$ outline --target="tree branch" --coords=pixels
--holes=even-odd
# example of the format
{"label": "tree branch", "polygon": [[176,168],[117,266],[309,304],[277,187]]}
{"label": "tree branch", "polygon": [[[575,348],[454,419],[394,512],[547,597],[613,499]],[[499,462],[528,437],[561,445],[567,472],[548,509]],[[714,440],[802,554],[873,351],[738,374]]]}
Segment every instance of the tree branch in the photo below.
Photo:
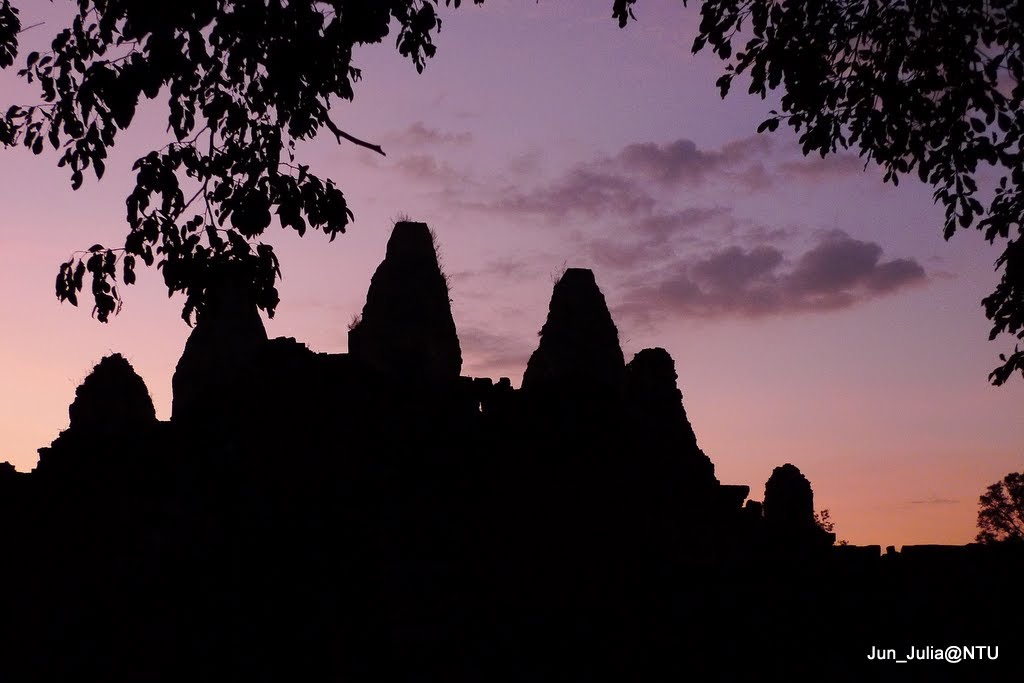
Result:
{"label": "tree branch", "polygon": [[344,139],[350,142],[376,152],[383,156],[387,156],[379,145],[372,144],[359,139],[343,131],[337,127],[328,115],[324,114],[323,121],[324,125],[335,135],[339,143]]}

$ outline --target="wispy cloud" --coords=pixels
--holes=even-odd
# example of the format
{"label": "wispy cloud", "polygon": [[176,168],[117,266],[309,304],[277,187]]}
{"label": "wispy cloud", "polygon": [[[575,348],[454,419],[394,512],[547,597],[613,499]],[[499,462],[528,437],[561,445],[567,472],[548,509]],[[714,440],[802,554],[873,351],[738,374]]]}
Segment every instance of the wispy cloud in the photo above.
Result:
{"label": "wispy cloud", "polygon": [[722,207],[688,207],[667,212],[656,212],[626,220],[615,229],[603,231],[600,236],[582,240],[583,249],[597,264],[616,270],[628,270],[639,265],[655,263],[671,253],[671,244],[683,243],[696,244],[706,240],[713,223],[718,234],[736,230],[736,222],[730,211]]}
{"label": "wispy cloud", "polygon": [[632,225],[632,229],[655,244],[662,244],[672,237],[706,227],[710,223],[717,219],[731,221],[731,213],[727,208],[716,206],[709,207],[692,206],[670,211],[657,212],[638,218]]}
{"label": "wispy cloud", "polygon": [[450,274],[453,280],[466,280],[496,276],[504,278],[517,278],[524,277],[534,274],[535,266],[524,257],[503,257],[484,264],[477,268],[458,271]]}
{"label": "wispy cloud", "polygon": [[[767,151],[766,143],[751,138],[735,141],[717,149],[703,150],[687,138],[663,144],[646,142],[627,145],[615,154],[577,163],[558,175],[528,187],[505,185],[498,188],[488,196],[467,198],[466,204],[471,208],[487,210],[509,215],[527,214],[557,221],[573,216],[588,218],[615,216],[639,220],[670,217],[672,212],[659,213],[660,199],[656,196],[661,190],[700,185],[714,178],[716,172],[732,168]],[[731,174],[733,183],[739,175]]]}
{"label": "wispy cloud", "polygon": [[590,218],[609,215],[630,216],[652,212],[658,202],[639,183],[627,177],[588,166],[578,166],[556,179],[542,186],[527,190],[508,187],[497,193],[496,197],[473,202],[475,208],[487,209],[507,214],[533,214],[552,220],[561,220],[572,214]]}
{"label": "wispy cloud", "polygon": [[464,371],[468,371],[478,376],[518,375],[523,371],[533,350],[526,341],[511,335],[497,333],[493,330],[470,326],[460,328],[459,335],[465,366]]}
{"label": "wispy cloud", "polygon": [[445,145],[453,145],[460,146],[467,145],[473,142],[473,135],[469,132],[450,132],[430,127],[421,122],[415,122],[406,128],[385,134],[382,138],[383,143],[397,147],[421,147]]}
{"label": "wispy cloud", "polygon": [[444,161],[440,161],[434,156],[427,154],[412,154],[405,156],[399,157],[390,163],[391,167],[403,175],[407,180],[443,188],[443,196],[451,196],[455,193],[478,187],[473,178],[467,173]]}
{"label": "wispy cloud", "polygon": [[834,179],[843,176],[857,175],[864,172],[865,166],[864,159],[852,154],[843,153],[830,155],[824,158],[818,157],[811,157],[799,160],[782,161],[779,165],[779,170],[787,179],[814,182]]}

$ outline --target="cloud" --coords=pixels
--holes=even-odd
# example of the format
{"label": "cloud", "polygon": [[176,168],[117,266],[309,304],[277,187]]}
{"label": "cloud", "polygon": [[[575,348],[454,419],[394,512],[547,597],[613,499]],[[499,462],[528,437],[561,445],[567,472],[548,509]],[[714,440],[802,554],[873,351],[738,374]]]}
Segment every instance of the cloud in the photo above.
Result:
{"label": "cloud", "polygon": [[706,172],[719,163],[716,156],[700,150],[692,140],[680,139],[662,146],[651,142],[630,144],[621,151],[616,158],[623,168],[651,180],[666,183],[701,180]]}
{"label": "cloud", "polygon": [[535,265],[524,257],[520,258],[504,257],[490,262],[478,268],[464,270],[452,273],[451,277],[455,280],[469,280],[479,278],[497,277],[504,278],[521,278],[534,275]]}
{"label": "cloud", "polygon": [[[701,185],[718,176],[733,183],[748,184],[738,167],[770,150],[770,143],[762,138],[746,138],[730,142],[717,149],[701,149],[692,140],[681,138],[667,143],[639,142],[627,145],[611,156],[603,156],[578,163],[551,179],[528,188],[506,184],[495,189],[489,196],[468,198],[464,206],[510,215],[528,214],[552,222],[574,217],[591,219],[611,216],[639,221],[672,219],[672,211],[659,210],[662,200],[657,196],[660,192]],[[539,160],[531,157],[530,167],[539,167]],[[760,178],[751,178],[750,183],[763,184]]]}
{"label": "cloud", "polygon": [[[394,166],[410,178],[451,183],[473,179],[472,188],[453,189],[444,199],[463,208],[490,212],[512,218],[527,216],[548,224],[573,220],[614,220],[634,222],[642,232],[645,226],[676,226],[689,222],[674,205],[680,191],[713,185],[715,190],[763,192],[782,182],[816,182],[862,171],[862,160],[851,154],[830,155],[824,159],[778,159],[776,143],[768,136],[756,135],[727,142],[717,147],[702,147],[686,137],[666,142],[641,141],[628,144],[613,152],[577,162],[552,177],[540,178],[543,157],[536,151],[508,161],[507,175],[488,179],[455,168],[422,150],[401,158]],[[472,134],[444,132],[418,122],[386,137],[389,141],[408,147],[424,148],[471,144]]]}
{"label": "cloud", "polygon": [[807,297],[827,296],[834,293],[858,288],[866,291],[885,293],[895,290],[910,282],[925,278],[924,268],[915,261],[908,259],[898,259],[882,262],[883,248],[875,243],[856,240],[841,232],[834,232],[819,244],[801,256],[794,271],[789,275],[788,286],[798,294]]}
{"label": "cloud", "polygon": [[464,183],[468,181],[467,175],[447,163],[441,162],[431,155],[425,154],[415,154],[398,158],[392,166],[404,175],[416,180],[448,184]]}
{"label": "cloud", "polygon": [[682,138],[669,143],[661,144],[646,142],[627,145],[613,158],[620,168],[645,180],[657,182],[667,185],[696,184],[703,182],[709,173],[750,160],[770,150],[770,143],[766,137],[756,136],[733,141],[716,150],[700,150],[692,140]]}
{"label": "cloud", "polygon": [[[708,220],[697,212],[727,213],[723,208],[680,208],[677,204],[683,190],[737,191],[764,192],[782,182],[812,182],[861,171],[861,159],[851,154],[840,154],[821,159],[778,159],[776,143],[768,136],[756,135],[705,148],[685,137],[666,142],[641,141],[628,144],[611,153],[582,160],[549,177],[542,177],[542,156],[536,151],[509,161],[505,174],[488,179],[459,171],[422,152],[400,159],[396,166],[412,179],[440,179],[453,187],[444,199],[466,210],[482,211],[513,219],[528,217],[540,224],[559,224],[568,221],[597,221],[606,226],[627,223],[648,239],[678,235],[687,225]],[[416,122],[395,138],[415,145],[462,144],[472,140],[468,133],[443,133]],[[608,250],[609,244],[597,243],[593,249],[609,262],[628,262]],[[639,254],[645,247],[631,243],[622,248]],[[474,180],[455,189],[454,182]]]}
{"label": "cloud", "polygon": [[615,269],[628,269],[639,263],[648,261],[659,253],[657,245],[647,242],[631,243],[602,238],[597,238],[586,243],[586,253],[599,265]]}
{"label": "cloud", "polygon": [[580,239],[583,249],[599,265],[616,270],[629,270],[638,265],[657,263],[672,257],[677,249],[698,250],[718,247],[723,239],[734,238],[748,243],[767,244],[782,241],[793,236],[790,228],[774,228],[738,220],[728,208],[717,206],[694,206],[662,213],[654,213],[623,223],[613,231],[602,231],[598,237]]}
{"label": "cloud", "polygon": [[526,191],[508,187],[501,191],[497,200],[476,206],[480,208],[489,208],[503,213],[539,215],[550,220],[561,220],[572,214],[578,214],[591,218],[610,215],[629,216],[652,213],[657,201],[638,184],[629,178],[587,166],[577,166],[547,185]]}
{"label": "cloud", "polygon": [[791,260],[777,246],[762,244],[747,248],[736,246],[722,247],[694,260],[680,261],[632,278],[621,312],[642,320],[661,312],[700,317],[738,316],[745,317],[843,309],[928,280],[923,267],[912,259],[883,259],[883,248],[877,244],[856,239],[837,231],[826,234],[815,246]]}
{"label": "cloud", "polygon": [[460,132],[456,133],[446,132],[427,126],[421,122],[415,122],[405,129],[385,134],[382,139],[385,143],[400,146],[415,146],[419,147],[443,145],[454,145],[461,146],[471,144],[474,136],[468,132]]}
{"label": "cloud", "polygon": [[719,154],[725,159],[735,161],[749,159],[755,157],[760,157],[770,154],[775,148],[774,138],[766,135],[756,134],[727,142],[720,149]]}
{"label": "cloud", "polygon": [[[546,179],[516,171],[542,168],[542,158],[532,154],[520,168],[510,162],[508,174],[486,177],[462,172],[440,161],[433,151],[409,155],[396,161],[396,167],[409,177],[441,185],[438,198],[464,209],[480,210],[520,222],[558,228],[576,254],[617,275],[626,293],[618,312],[642,320],[664,313],[703,317],[734,316],[749,317],[844,309],[930,280],[917,259],[888,257],[878,243],[856,239],[841,231],[822,234],[811,246],[796,247],[796,240],[810,232],[805,226],[770,225],[737,216],[722,197],[761,189],[786,179],[813,181],[861,170],[858,157],[842,154],[823,160],[778,159],[769,137],[752,136],[705,149],[685,137],[668,142],[636,142],[574,164]],[[532,269],[522,259],[455,274],[456,278],[493,288],[494,282],[529,277]],[[415,124],[405,134],[429,142],[441,142],[446,135]],[[695,196],[705,203],[692,203]]]}
{"label": "cloud", "polygon": [[765,190],[780,181],[817,182],[863,173],[865,161],[853,153],[832,153],[824,158],[819,157],[779,160],[775,145],[770,137],[761,134],[731,141],[716,149],[700,149],[695,142],[683,138],[664,144],[650,142],[634,143],[625,147],[611,159],[597,162],[603,167],[614,169],[639,181],[658,183],[665,186],[697,186],[718,176],[734,185],[738,183],[751,190]]}
{"label": "cloud", "polygon": [[769,189],[774,186],[778,178],[777,174],[767,168],[763,162],[758,161],[753,163],[743,170],[733,174],[732,177],[740,186],[753,191],[761,191]]}
{"label": "cloud", "polygon": [[910,504],[917,505],[945,505],[958,504],[961,502],[957,499],[933,498],[909,501]]}
{"label": "cloud", "polygon": [[478,327],[464,327],[459,330],[460,343],[465,363],[464,371],[469,371],[479,376],[517,375],[523,371],[533,350],[526,342],[519,340],[513,335],[499,334],[491,330]]}
{"label": "cloud", "polygon": [[658,244],[663,243],[673,236],[689,232],[705,226],[715,219],[731,219],[731,214],[729,210],[723,207],[698,207],[694,206],[667,212],[654,213],[640,218],[632,225],[633,230]]}
{"label": "cloud", "polygon": [[824,158],[816,157],[798,160],[785,161],[779,164],[779,172],[789,179],[809,181],[814,182],[833,179],[837,177],[864,173],[865,163],[863,159],[853,154],[838,153],[829,155]]}
{"label": "cloud", "polygon": [[734,246],[715,253],[693,264],[691,270],[696,279],[711,289],[721,291],[744,289],[756,282],[773,278],[776,270],[783,260],[783,253],[776,248],[768,246],[758,246],[749,251]]}
{"label": "cloud", "polygon": [[513,174],[520,175],[534,175],[541,171],[543,164],[543,156],[540,150],[533,150],[513,156],[508,163],[508,168]]}

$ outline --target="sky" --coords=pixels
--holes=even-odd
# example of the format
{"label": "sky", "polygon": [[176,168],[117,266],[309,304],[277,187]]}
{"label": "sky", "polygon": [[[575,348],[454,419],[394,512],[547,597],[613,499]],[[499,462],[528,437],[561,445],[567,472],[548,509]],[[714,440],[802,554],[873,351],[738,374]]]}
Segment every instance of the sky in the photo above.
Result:
{"label": "sky", "polygon": [[[930,190],[910,177],[896,187],[882,183],[882,172],[851,154],[805,158],[792,132],[755,133],[774,101],[746,95],[743,87],[722,101],[714,84],[723,67],[711,54],[689,54],[700,15],[677,0],[642,0],[626,30],[611,20],[611,1],[489,0],[442,13],[437,55],[422,74],[399,56],[391,39],[355,52],[363,77],[352,103],[339,103],[334,118],[345,131],[382,145],[387,157],[324,136],[300,149],[300,161],[338,182],[357,218],[333,244],[316,232],[301,238],[272,225],[265,237],[278,251],[284,276],[277,316],[265,322],[271,336],[295,337],[318,352],[345,353],[348,323],[358,314],[395,219],[425,220],[437,232],[463,351],[463,375],[509,377],[517,387],[544,320],[553,283],[565,267],[592,267],[614,317],[627,359],[644,347],[662,346],[675,358],[684,407],[722,483],[748,484],[757,500],[773,467],[789,462],[800,468],[815,488],[815,509],[829,509],[839,537],[855,544],[967,543],[974,539],[978,498],[989,484],[1024,467],[1023,379],[993,388],[986,379],[1011,340],[990,341],[981,301],[999,281],[993,265],[999,251],[973,231],[941,239],[942,210],[932,203]],[[169,418],[173,370],[190,330],[180,319],[182,299],[169,299],[156,270],[141,270],[138,285],[124,290],[125,309],[106,326],[53,296],[58,263],[96,242],[119,245],[127,233],[124,208],[134,160],[169,141],[164,105],[151,101],[113,149],[102,183],[90,178],[76,193],[50,150],[37,158],[22,149],[0,151],[0,331],[0,457],[26,472],[67,423],[75,388],[102,356],[123,353],[147,382],[160,418]],[[23,34],[23,54],[51,40],[68,3],[22,0],[22,25],[47,22]],[[0,74],[1,105],[32,103],[37,96],[9,70]]]}

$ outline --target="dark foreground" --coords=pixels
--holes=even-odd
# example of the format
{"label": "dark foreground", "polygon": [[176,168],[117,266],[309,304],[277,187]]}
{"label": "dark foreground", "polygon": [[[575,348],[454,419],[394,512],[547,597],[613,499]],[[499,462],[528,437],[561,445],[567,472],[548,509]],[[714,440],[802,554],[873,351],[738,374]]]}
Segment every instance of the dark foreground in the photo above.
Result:
{"label": "dark foreground", "polygon": [[[776,468],[760,502],[747,501],[748,487],[720,485],[685,416],[670,356],[651,348],[625,363],[611,318],[589,271],[569,270],[555,287],[549,316],[519,391],[503,382],[458,377],[462,359],[443,281],[424,225],[398,225],[345,355],[316,354],[290,339],[267,340],[255,308],[233,284],[194,330],[175,374],[174,416],[159,423],[143,383],[120,355],[104,359],[77,391],[69,428],[46,450],[32,475],[0,468],[0,681],[444,681],[985,680],[1024,665],[1024,554],[1012,546],[920,547],[883,555],[876,549],[841,547],[814,523],[811,486],[793,465]],[[868,656],[945,655],[948,646],[968,646],[981,661],[876,661]]]}

